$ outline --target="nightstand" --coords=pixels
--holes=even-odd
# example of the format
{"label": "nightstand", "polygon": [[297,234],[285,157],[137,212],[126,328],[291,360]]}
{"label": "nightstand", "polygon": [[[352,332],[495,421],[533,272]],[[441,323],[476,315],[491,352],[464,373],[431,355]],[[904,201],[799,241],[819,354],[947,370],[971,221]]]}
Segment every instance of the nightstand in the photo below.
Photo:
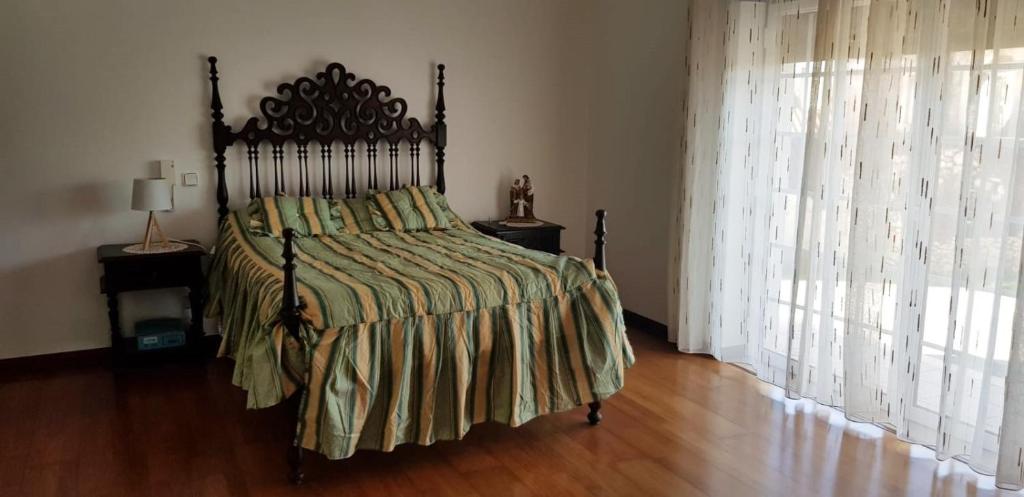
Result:
{"label": "nightstand", "polygon": [[544,221],[542,225],[530,227],[512,227],[501,224],[497,221],[474,221],[471,226],[483,233],[526,248],[542,251],[557,255],[561,253],[560,242],[560,233],[565,227]]}
{"label": "nightstand", "polygon": [[[202,259],[206,254],[205,250],[193,244],[181,251],[156,254],[132,254],[123,251],[128,244],[100,246],[97,250],[98,262],[103,265],[103,275],[100,280],[100,289],[106,296],[110,326],[114,367],[129,365],[162,356],[184,356],[188,358],[201,358],[202,321],[205,281],[202,268]],[[191,310],[191,322],[186,332],[186,344],[182,347],[140,351],[133,337],[124,337],[121,332],[118,296],[122,292],[177,287],[187,287]]]}

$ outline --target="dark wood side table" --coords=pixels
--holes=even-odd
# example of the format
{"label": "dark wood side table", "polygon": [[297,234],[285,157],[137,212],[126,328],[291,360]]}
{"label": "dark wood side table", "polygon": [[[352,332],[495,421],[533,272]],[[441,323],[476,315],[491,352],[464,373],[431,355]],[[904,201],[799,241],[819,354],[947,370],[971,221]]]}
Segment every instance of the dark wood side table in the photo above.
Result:
{"label": "dark wood side table", "polygon": [[[156,254],[130,254],[122,249],[129,244],[101,245],[97,250],[98,262],[103,265],[103,275],[100,280],[101,293],[106,294],[110,326],[114,367],[130,365],[140,362],[143,356],[152,359],[156,356],[182,355],[191,359],[201,358],[201,349],[205,280],[202,267],[202,258],[207,254],[203,248],[192,244],[182,251]],[[184,347],[139,351],[134,338],[125,338],[121,332],[118,297],[121,292],[176,287],[187,287],[191,310],[191,322],[186,333],[186,343]]]}
{"label": "dark wood side table", "polygon": [[497,221],[474,221],[471,226],[483,233],[526,248],[543,251],[557,255],[563,252],[560,247],[560,236],[563,226],[544,221],[542,225],[531,227],[512,227],[501,224]]}

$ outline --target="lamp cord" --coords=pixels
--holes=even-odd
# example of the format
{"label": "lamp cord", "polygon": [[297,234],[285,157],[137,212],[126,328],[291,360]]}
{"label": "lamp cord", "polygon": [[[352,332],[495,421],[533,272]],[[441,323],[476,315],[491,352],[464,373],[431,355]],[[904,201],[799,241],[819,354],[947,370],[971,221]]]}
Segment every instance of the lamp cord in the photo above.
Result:
{"label": "lamp cord", "polygon": [[168,241],[180,243],[193,246],[198,247],[202,249],[209,254],[213,254],[213,248],[207,249],[204,245],[194,242],[172,238],[168,238]]}

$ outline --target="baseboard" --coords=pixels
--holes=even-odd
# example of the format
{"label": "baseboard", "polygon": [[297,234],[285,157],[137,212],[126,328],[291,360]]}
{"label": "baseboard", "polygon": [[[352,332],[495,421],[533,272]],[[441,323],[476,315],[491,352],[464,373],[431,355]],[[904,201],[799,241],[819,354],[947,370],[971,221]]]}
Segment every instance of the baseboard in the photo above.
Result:
{"label": "baseboard", "polygon": [[650,333],[666,340],[668,339],[668,326],[642,315],[626,309],[623,309],[623,315],[626,325],[631,328],[641,330]]}
{"label": "baseboard", "polygon": [[[109,367],[111,363],[111,351],[110,347],[99,348],[4,359],[0,359],[0,380],[20,376],[101,367]],[[217,335],[204,335],[202,342],[204,352],[212,357],[215,353],[219,345],[221,336]]]}
{"label": "baseboard", "polygon": [[6,378],[26,374],[33,374],[53,371],[78,369],[95,367],[110,363],[110,347],[91,349],[4,359],[0,360],[0,377]]}

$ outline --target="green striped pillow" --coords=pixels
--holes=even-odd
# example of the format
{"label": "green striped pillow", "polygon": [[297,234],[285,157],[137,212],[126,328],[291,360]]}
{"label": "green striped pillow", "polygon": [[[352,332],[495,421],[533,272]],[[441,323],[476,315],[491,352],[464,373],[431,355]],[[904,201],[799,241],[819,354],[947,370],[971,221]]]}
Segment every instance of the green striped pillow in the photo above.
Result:
{"label": "green striped pillow", "polygon": [[337,225],[332,218],[332,207],[325,199],[308,197],[290,197],[279,196],[253,199],[249,205],[248,211],[250,215],[250,229],[256,232],[282,238],[284,229],[291,228],[295,230],[296,235],[303,236],[333,235],[340,233]]}
{"label": "green striped pillow", "polygon": [[381,220],[385,221],[387,226],[394,231],[416,231],[451,228],[451,224],[443,210],[439,207],[435,198],[432,187],[413,186],[400,189],[376,194],[371,197],[378,211],[371,210],[375,225],[381,228]]}
{"label": "green striped pillow", "polygon": [[452,227],[465,230],[472,230],[472,228],[459,216],[452,210],[444,194],[440,193],[434,188],[429,188],[435,201],[449,222]]}
{"label": "green striped pillow", "polygon": [[339,199],[330,201],[333,207],[334,216],[334,221],[336,225],[341,233],[355,234],[379,231],[372,220],[370,208],[372,203],[369,199],[361,198],[356,199]]}

